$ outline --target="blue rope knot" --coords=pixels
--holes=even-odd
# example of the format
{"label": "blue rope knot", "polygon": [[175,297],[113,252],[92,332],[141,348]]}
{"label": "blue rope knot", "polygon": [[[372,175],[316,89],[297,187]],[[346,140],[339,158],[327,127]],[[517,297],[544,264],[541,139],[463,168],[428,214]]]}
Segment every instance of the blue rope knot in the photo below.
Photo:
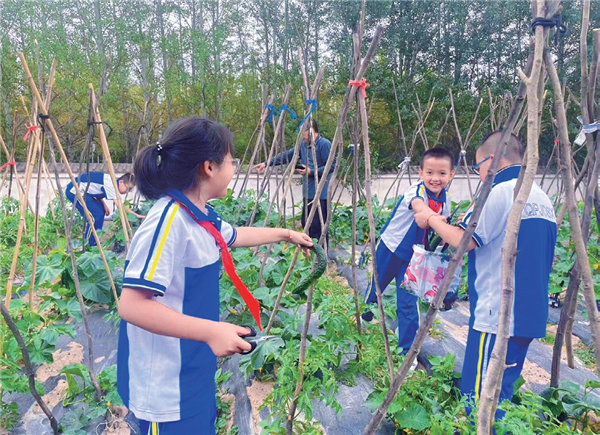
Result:
{"label": "blue rope knot", "polygon": [[299,125],[297,129],[298,132],[304,123],[318,107],[317,99],[307,99],[304,104],[311,104],[311,107],[308,113],[302,120]]}
{"label": "blue rope knot", "polygon": [[283,111],[287,111],[290,115],[290,119],[294,120],[295,119],[299,116],[290,108],[285,104],[283,104],[279,109],[277,112],[276,116],[280,116],[280,115]]}
{"label": "blue rope knot", "polygon": [[270,112],[268,116],[264,121],[269,123],[273,121],[273,115],[274,115],[276,110],[274,106],[272,104],[268,104],[264,107],[269,110],[270,110]]}

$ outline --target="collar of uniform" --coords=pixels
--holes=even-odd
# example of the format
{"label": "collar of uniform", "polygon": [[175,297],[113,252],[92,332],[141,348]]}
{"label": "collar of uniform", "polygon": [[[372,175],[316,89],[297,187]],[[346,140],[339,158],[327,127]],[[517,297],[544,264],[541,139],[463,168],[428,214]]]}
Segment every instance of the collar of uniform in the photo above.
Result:
{"label": "collar of uniform", "polygon": [[492,187],[496,186],[498,184],[515,179],[519,177],[520,171],[522,166],[519,164],[513,165],[503,168],[496,173]]}
{"label": "collar of uniform", "polygon": [[212,206],[206,203],[206,207],[207,213],[202,212],[197,206],[190,201],[191,200],[180,191],[178,190],[171,190],[168,195],[186,207],[198,220],[203,221],[209,221],[217,225],[221,219]]}
{"label": "collar of uniform", "polygon": [[446,202],[446,192],[445,188],[442,189],[440,193],[439,197],[438,197],[426,187],[424,182],[422,182],[427,194],[429,199],[435,200],[437,202]]}

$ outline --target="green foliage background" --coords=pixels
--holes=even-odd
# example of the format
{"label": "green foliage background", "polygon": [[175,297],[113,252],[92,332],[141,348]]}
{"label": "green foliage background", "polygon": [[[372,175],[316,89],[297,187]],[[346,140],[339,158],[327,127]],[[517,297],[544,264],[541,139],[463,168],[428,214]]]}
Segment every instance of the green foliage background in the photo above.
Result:
{"label": "green foliage background", "polygon": [[[146,1],[86,0],[44,1],[4,0],[0,4],[0,133],[10,147],[25,131],[26,121],[19,96],[30,94],[16,53],[25,53],[34,77],[44,87],[53,57],[58,65],[50,113],[71,161],[79,161],[87,131],[88,103],[88,83],[92,83],[101,97],[101,112],[115,162],[132,162],[138,147],[155,142],[172,119],[195,114],[205,115],[232,128],[239,154],[246,147],[259,120],[263,86],[276,96],[277,107],[285,84],[293,84],[290,105],[297,113],[304,113],[302,82],[296,53],[301,46],[311,81],[320,66],[326,64],[325,80],[320,90],[317,117],[324,135],[331,138],[351,68],[351,37],[360,13],[360,1],[249,0],[242,2],[230,0],[162,0]],[[416,108],[435,96],[436,103],[425,130],[430,145],[439,141],[457,152],[460,144],[451,121],[444,125],[450,104],[448,90],[452,88],[463,137],[482,97],[483,101],[474,141],[494,127],[488,117],[491,112],[489,95],[498,96],[515,91],[518,80],[516,69],[523,66],[527,55],[531,15],[529,1],[391,1],[367,1],[364,50],[377,24],[384,27],[383,39],[368,71],[372,149],[378,156],[377,167],[392,169],[404,156],[392,80],[396,86],[405,135],[410,141],[417,124]],[[560,72],[575,95],[579,89],[579,41],[582,1],[563,1],[563,20],[570,30],[553,48]],[[554,137],[550,120],[545,118],[541,146],[541,165],[546,165]],[[600,24],[600,7],[592,5],[591,28]],[[289,121],[286,142],[294,143],[296,123]],[[25,151],[22,141],[16,141],[17,160],[24,160]],[[569,116],[573,135],[579,129],[575,111]],[[425,146],[418,137],[414,156]],[[101,159],[97,148],[94,159]]]}

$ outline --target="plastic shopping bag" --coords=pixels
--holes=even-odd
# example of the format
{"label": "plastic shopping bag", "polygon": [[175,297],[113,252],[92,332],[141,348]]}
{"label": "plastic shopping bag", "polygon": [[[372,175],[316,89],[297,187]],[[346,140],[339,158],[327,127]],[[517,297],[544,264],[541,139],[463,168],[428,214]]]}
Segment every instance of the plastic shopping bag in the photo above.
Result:
{"label": "plastic shopping bag", "polygon": [[[409,265],[406,270],[403,282],[404,287],[408,292],[417,296],[426,303],[430,304],[436,296],[439,289],[446,275],[451,257],[449,253],[445,252],[441,252],[442,248],[440,247],[433,252],[425,250],[423,245],[413,245],[414,252]],[[462,259],[452,280],[444,301],[452,301],[456,299],[460,283],[460,276],[462,268]]]}

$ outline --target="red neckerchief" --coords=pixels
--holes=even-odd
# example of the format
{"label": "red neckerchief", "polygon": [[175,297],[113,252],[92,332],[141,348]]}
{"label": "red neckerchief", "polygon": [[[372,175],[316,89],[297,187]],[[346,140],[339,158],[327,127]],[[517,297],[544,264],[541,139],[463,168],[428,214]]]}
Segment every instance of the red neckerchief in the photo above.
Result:
{"label": "red neckerchief", "polygon": [[[430,209],[439,214],[442,210],[443,202],[437,200],[433,198],[428,198],[428,205]],[[423,244],[425,244],[425,240],[427,237],[429,233],[430,229],[426,229],[423,235],[422,245]]]}
{"label": "red neckerchief", "polygon": [[260,317],[260,304],[247,288],[237,273],[230,253],[227,244],[220,233],[212,222],[199,220],[189,208],[183,203],[172,197],[194,220],[198,224],[209,232],[215,239],[221,250],[222,261],[226,272],[232,281],[235,287],[249,309],[258,325],[260,331],[263,330]]}
{"label": "red neckerchief", "polygon": [[428,198],[429,208],[433,210],[435,212],[439,214],[442,209],[443,202],[438,202],[436,199]]}

